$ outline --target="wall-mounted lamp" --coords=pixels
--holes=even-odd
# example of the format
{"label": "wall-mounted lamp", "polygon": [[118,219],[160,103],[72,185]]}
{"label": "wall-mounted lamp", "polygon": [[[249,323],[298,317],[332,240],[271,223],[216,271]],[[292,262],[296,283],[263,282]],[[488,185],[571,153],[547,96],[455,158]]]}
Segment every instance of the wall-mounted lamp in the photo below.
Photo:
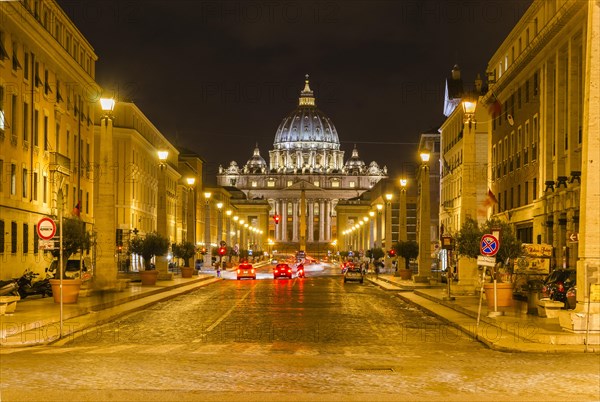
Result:
{"label": "wall-mounted lamp", "polygon": [[464,123],[467,124],[467,122],[470,129],[473,124],[476,129],[476,121],[474,116],[477,103],[475,99],[466,98],[462,101],[462,105],[464,113]]}
{"label": "wall-mounted lamp", "polygon": [[165,168],[166,166],[166,162],[168,158],[169,152],[165,150],[159,150],[157,152],[159,160],[159,165],[161,168]]}

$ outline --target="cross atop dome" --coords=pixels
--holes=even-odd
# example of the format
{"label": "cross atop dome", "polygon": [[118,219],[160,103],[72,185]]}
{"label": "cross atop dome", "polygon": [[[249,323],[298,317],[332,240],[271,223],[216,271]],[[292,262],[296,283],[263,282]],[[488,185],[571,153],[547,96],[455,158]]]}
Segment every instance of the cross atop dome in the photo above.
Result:
{"label": "cross atop dome", "polygon": [[305,74],[305,86],[303,90],[301,92],[299,100],[299,105],[302,106],[315,106],[315,99],[312,91],[309,85],[309,74]]}

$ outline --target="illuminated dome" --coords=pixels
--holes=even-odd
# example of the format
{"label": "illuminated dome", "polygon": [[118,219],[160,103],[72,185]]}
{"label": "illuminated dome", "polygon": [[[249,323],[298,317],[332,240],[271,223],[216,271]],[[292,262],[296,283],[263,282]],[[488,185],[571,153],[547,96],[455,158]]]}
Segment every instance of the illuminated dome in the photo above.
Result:
{"label": "illuminated dome", "polygon": [[300,95],[298,107],[284,118],[277,130],[274,141],[274,149],[320,150],[325,149],[339,150],[340,146],[338,135],[332,121],[321,111],[316,107],[313,92],[309,86],[308,74],[305,81],[305,86]]}
{"label": "illuminated dome", "polygon": [[262,157],[257,144],[254,150],[253,155],[247,162],[244,168],[244,171],[252,173],[263,173],[266,171],[267,165],[266,161]]}
{"label": "illuminated dome", "polygon": [[363,160],[359,157],[357,148],[356,149],[356,144],[352,152],[352,156],[347,160],[344,166],[344,171],[349,174],[361,174],[365,172],[366,166]]}

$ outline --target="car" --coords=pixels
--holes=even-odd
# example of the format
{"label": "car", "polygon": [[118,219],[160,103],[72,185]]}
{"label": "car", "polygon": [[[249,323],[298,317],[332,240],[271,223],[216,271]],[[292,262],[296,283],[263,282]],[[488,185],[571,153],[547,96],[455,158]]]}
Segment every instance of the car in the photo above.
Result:
{"label": "car", "polygon": [[243,263],[238,266],[237,273],[237,279],[239,280],[243,278],[250,278],[255,280],[256,278],[256,271],[254,267],[251,264],[247,263]]}
{"label": "car", "polygon": [[576,287],[576,269],[556,269],[548,275],[544,281],[544,285],[542,286],[541,295],[542,298],[550,298],[551,300],[563,302],[565,305],[564,309],[575,308],[573,297]]}
{"label": "car", "polygon": [[343,262],[340,264],[341,268],[341,273],[344,274],[345,274],[348,269],[355,266],[354,262],[350,261],[346,262]]}
{"label": "car", "polygon": [[290,279],[292,278],[292,271],[291,267],[287,264],[283,263],[279,263],[281,264],[277,264],[273,271],[274,279],[276,279],[280,277],[286,277]]}
{"label": "car", "polygon": [[357,281],[361,283],[365,282],[364,281],[364,276],[362,271],[359,267],[351,266],[353,267],[348,267],[344,275],[344,283],[348,282],[349,281]]}
{"label": "car", "polygon": [[271,260],[271,264],[275,265],[278,264],[278,260],[274,258]]}

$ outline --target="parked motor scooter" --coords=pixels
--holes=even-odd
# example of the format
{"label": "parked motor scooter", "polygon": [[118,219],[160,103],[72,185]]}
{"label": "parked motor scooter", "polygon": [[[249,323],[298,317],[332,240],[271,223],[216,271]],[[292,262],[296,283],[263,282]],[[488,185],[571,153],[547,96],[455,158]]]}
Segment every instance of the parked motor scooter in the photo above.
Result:
{"label": "parked motor scooter", "polygon": [[7,296],[11,295],[13,296],[17,296],[19,295],[18,290],[19,287],[16,279],[5,280],[0,281],[0,296]]}
{"label": "parked motor scooter", "polygon": [[[34,282],[33,279],[40,275],[27,269],[24,274],[17,281],[19,287],[18,292],[21,298],[24,299],[29,296],[36,295],[42,295],[42,297],[48,296],[52,296],[52,288],[49,281],[50,276],[46,275],[44,279]],[[49,271],[46,269],[46,273]]]}

